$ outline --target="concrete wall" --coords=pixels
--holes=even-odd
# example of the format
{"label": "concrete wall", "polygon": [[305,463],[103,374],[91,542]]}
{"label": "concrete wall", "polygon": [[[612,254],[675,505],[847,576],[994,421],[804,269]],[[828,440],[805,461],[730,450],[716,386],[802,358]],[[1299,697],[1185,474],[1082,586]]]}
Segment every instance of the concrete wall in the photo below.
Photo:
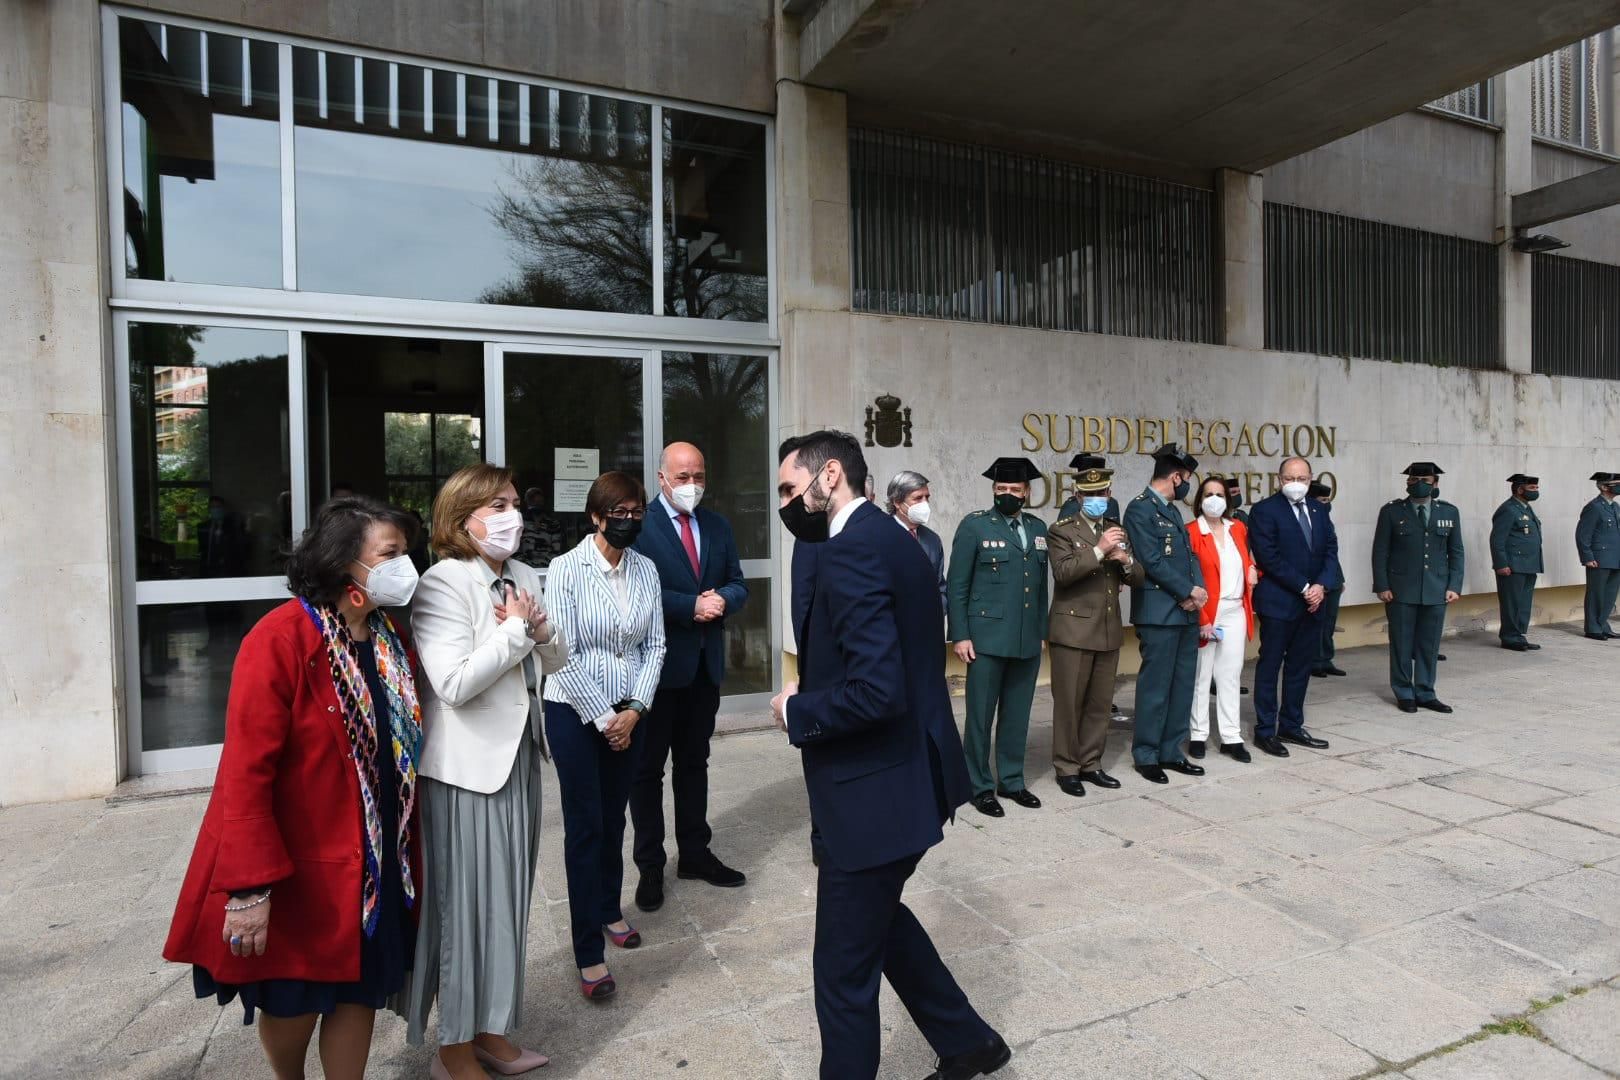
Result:
{"label": "concrete wall", "polygon": [[[750,110],[773,111],[775,98],[771,0],[301,0],[261,4],[247,0],[133,0],[133,6],[425,57]],[[47,4],[20,5],[43,12]]]}
{"label": "concrete wall", "polygon": [[[1558,253],[1574,258],[1609,264],[1620,264],[1620,206],[1551,223],[1534,231],[1545,231],[1569,242],[1572,246]],[[1534,186],[1538,187],[1575,177],[1611,165],[1612,161],[1578,151],[1538,142],[1532,149]]]}
{"label": "concrete wall", "polygon": [[[978,475],[996,455],[1027,454],[1047,473],[1061,471],[1082,445],[1083,425],[1076,423],[1076,443],[1068,448],[1066,416],[1167,418],[1171,439],[1186,444],[1184,421],[1229,420],[1234,434],[1242,422],[1332,427],[1334,454],[1313,457],[1319,471],[1333,471],[1341,490],[1334,511],[1348,583],[1347,604],[1371,602],[1370,545],[1381,504],[1405,493],[1400,470],[1414,458],[1435,459],[1445,470],[1443,496],[1461,509],[1468,555],[1465,593],[1494,594],[1487,542],[1490,514],[1507,495],[1506,476],[1521,470],[1542,476],[1548,586],[1582,583],[1573,542],[1574,519],[1595,490],[1585,477],[1613,460],[1620,423],[1620,383],[1344,360],[1276,352],[914,319],[800,311],[786,330],[787,384],[798,387],[799,400],[784,403],[784,420],[798,430],[826,424],[860,432],[866,405],[885,392],[897,395],[912,409],[913,447],[868,449],[876,473],[881,479],[906,466],[931,477],[939,529],[948,538],[962,514],[989,504],[989,484]],[[1123,500],[1140,491],[1149,476],[1149,456],[1115,453],[1116,492]],[[1275,473],[1281,454],[1216,457],[1207,451],[1198,455],[1208,471]],[[1043,484],[1036,484],[1040,515],[1051,521],[1054,509]],[[1046,414],[1057,415],[1060,451],[1050,448]],[[1040,414],[1040,449],[1024,425],[1026,414]]]}
{"label": "concrete wall", "polygon": [[0,572],[0,804],[98,794],[111,789],[119,775],[121,724],[115,662],[116,578],[111,523],[108,372],[103,362],[106,321],[103,181],[100,164],[98,14],[92,0],[0,0],[0,192],[0,356],[5,356],[5,392],[0,395],[0,544],[6,555]]}
{"label": "concrete wall", "polygon": [[1423,112],[1412,111],[1264,170],[1264,198],[1274,201],[1484,241],[1495,240],[1496,133],[1487,128]]}

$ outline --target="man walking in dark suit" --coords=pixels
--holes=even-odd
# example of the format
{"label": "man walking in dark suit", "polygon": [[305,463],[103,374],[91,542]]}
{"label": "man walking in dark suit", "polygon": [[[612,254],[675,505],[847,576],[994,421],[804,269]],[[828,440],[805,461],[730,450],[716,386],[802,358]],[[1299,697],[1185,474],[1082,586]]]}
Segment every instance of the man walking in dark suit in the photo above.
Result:
{"label": "man walking in dark suit", "polygon": [[677,877],[724,887],[742,886],[746,876],[722,863],[709,849],[712,833],[707,821],[707,765],[725,671],[725,618],[743,607],[749,597],[731,527],[724,517],[699,507],[707,480],[704,457],[695,445],[677,441],[664,449],[658,473],[659,494],[647,508],[646,524],[634,547],[656,565],[662,585],[662,599],[668,648],[657,694],[643,722],[630,799],[634,836],[634,859],[641,873],[635,900],[641,911],[657,911],[664,902],[663,873],[666,860],[662,785],[665,760],[670,759],[677,847]]}
{"label": "man walking in dark suit", "polygon": [[[1328,741],[1312,737],[1304,726],[1304,701],[1321,646],[1321,614],[1328,592],[1343,585],[1337,554],[1338,543],[1331,515],[1309,496],[1313,472],[1306,458],[1292,457],[1284,461],[1278,474],[1282,490],[1255,504],[1249,516],[1249,542],[1260,576],[1252,601],[1260,623],[1261,647],[1255,673],[1255,745],[1265,753],[1286,758],[1289,743],[1316,749],[1328,748]],[[1279,699],[1279,672],[1283,680]]]}
{"label": "man walking in dark suit", "polygon": [[823,1080],[871,1080],[880,1064],[879,977],[886,977],[940,1059],[932,1080],[964,1080],[998,1070],[1012,1055],[1006,1044],[973,1009],[916,918],[901,900],[904,887],[926,850],[943,839],[942,825],[969,797],[969,781],[946,686],[936,578],[912,539],[860,495],[868,471],[858,442],[847,433],[819,432],[786,443],[778,473],[782,521],[798,542],[820,545],[805,621],[797,630],[801,684],[789,683],[771,702],[773,717],[800,752],[820,859],[813,964]]}

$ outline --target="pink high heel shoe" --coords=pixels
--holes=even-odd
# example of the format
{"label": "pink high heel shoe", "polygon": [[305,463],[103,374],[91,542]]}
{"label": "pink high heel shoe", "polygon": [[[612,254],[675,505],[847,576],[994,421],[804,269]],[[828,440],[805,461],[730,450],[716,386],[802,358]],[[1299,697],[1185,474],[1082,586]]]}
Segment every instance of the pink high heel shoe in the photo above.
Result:
{"label": "pink high heel shoe", "polygon": [[514,1076],[543,1067],[549,1063],[548,1057],[536,1051],[520,1047],[518,1057],[510,1061],[503,1061],[475,1044],[474,1051],[480,1062],[497,1073],[508,1076]]}

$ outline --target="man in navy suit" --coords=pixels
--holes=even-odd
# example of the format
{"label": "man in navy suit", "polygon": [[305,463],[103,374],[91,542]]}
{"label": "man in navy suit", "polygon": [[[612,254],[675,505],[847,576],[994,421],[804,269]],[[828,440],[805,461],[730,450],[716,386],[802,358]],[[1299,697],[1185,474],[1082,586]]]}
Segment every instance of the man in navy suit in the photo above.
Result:
{"label": "man in navy suit", "polygon": [[677,847],[677,877],[724,887],[742,886],[746,876],[722,863],[710,850],[712,832],[707,822],[707,765],[725,669],[725,618],[743,607],[749,597],[731,527],[723,516],[699,507],[707,480],[704,456],[695,445],[677,441],[664,449],[658,473],[659,494],[647,508],[646,523],[634,547],[656,565],[662,585],[662,600],[668,648],[656,697],[643,721],[630,800],[634,837],[634,859],[641,873],[635,900],[642,911],[655,911],[663,905],[664,838],[663,773],[666,759],[670,759]]}
{"label": "man in navy suit", "polygon": [[[1260,621],[1261,647],[1255,673],[1256,747],[1273,756],[1288,757],[1286,742],[1317,749],[1328,748],[1328,741],[1313,737],[1304,727],[1304,701],[1321,644],[1321,620],[1327,592],[1343,586],[1336,533],[1330,513],[1308,495],[1312,479],[1310,463],[1302,457],[1292,457],[1283,462],[1279,474],[1281,490],[1254,505],[1248,521],[1250,549],[1262,576],[1253,594],[1253,608]],[[1278,689],[1279,670],[1282,677],[1280,704]]]}
{"label": "man in navy suit", "polygon": [[773,717],[800,751],[820,859],[813,964],[823,1080],[871,1080],[880,1061],[879,978],[886,977],[938,1056],[937,1080],[961,1080],[993,1072],[1011,1058],[1007,1045],[972,1008],[917,919],[902,901],[903,888],[927,849],[943,839],[942,825],[971,795],[966,765],[947,690],[936,576],[913,539],[861,495],[868,471],[858,442],[847,433],[819,432],[784,443],[779,471],[782,521],[799,543],[819,545],[804,623],[796,629],[801,683],[788,685],[771,702]]}

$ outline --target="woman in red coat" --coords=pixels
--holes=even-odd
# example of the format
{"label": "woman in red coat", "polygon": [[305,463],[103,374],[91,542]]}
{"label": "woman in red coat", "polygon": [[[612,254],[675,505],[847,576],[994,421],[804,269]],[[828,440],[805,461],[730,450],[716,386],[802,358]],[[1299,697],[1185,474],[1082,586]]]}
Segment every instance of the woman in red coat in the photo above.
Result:
{"label": "woman in red coat", "polygon": [[1190,723],[1189,754],[1202,759],[1209,730],[1209,690],[1213,680],[1221,752],[1245,764],[1252,759],[1242,741],[1239,713],[1240,677],[1248,640],[1254,636],[1252,589],[1258,578],[1249,548],[1245,523],[1228,518],[1225,481],[1215,476],[1201,483],[1195,505],[1196,516],[1188,526],[1190,548],[1199,562],[1209,599],[1200,613],[1200,636],[1196,679]]}
{"label": "woman in red coat", "polygon": [[185,878],[163,954],[170,961],[192,964],[196,995],[242,1000],[247,1024],[255,1019],[270,1066],[279,1080],[302,1077],[308,1045],[319,1021],[319,1052],[327,1078],[361,1080],[367,1060],[375,1014],[400,989],[412,964],[420,851],[415,808],[415,760],[422,733],[410,655],[384,608],[409,601],[417,576],[406,551],[414,524],[406,514],[369,498],[345,497],[328,501],[287,562],[293,599],[267,614],[245,637],[233,671],[223,748],[212,795]]}

